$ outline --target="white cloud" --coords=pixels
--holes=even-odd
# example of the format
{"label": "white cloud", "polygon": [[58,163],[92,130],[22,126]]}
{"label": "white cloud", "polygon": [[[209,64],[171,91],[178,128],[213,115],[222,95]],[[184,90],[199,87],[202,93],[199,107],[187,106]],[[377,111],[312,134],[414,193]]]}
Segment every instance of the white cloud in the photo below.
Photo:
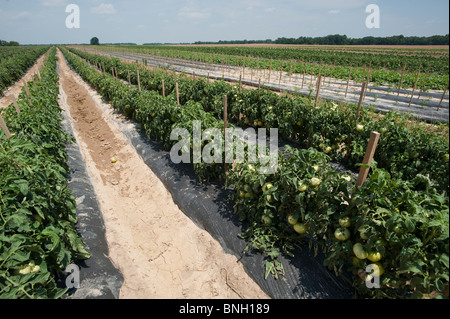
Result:
{"label": "white cloud", "polygon": [[327,12],[330,14],[339,14],[340,12],[340,10],[331,10]]}
{"label": "white cloud", "polygon": [[266,8],[265,11],[266,13],[270,13],[276,11],[276,8]]}
{"label": "white cloud", "polygon": [[67,4],[67,0],[40,0],[41,5],[49,7],[58,6],[63,6]]}
{"label": "white cloud", "polygon": [[207,8],[199,8],[193,3],[195,2],[190,1],[189,4],[181,9],[178,14],[178,17],[196,20],[201,19],[208,19],[211,15],[211,9]]}
{"label": "white cloud", "polygon": [[27,11],[23,11],[19,13],[18,14],[11,17],[12,20],[18,20],[25,19],[32,16],[32,13]]}
{"label": "white cloud", "polygon": [[108,4],[102,3],[100,5],[91,9],[91,13],[96,14],[108,15],[109,14],[114,14],[117,12],[112,4]]}

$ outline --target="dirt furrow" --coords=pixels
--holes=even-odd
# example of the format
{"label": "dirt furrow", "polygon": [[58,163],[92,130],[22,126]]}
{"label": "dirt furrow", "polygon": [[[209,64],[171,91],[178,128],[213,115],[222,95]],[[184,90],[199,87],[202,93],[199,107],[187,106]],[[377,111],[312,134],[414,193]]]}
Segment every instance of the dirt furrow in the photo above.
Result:
{"label": "dirt furrow", "polygon": [[[175,205],[171,196],[162,183],[141,159],[116,126],[102,111],[98,104],[101,100],[80,78],[72,72],[63,59],[62,53],[58,50],[61,87],[66,98],[63,106],[73,119],[74,132],[82,150],[103,214],[107,231],[106,235],[109,245],[110,257],[123,274],[124,281],[119,298],[156,299],[216,299],[255,299],[268,298],[256,283],[251,280],[235,257],[224,253],[219,243],[212,238],[206,231],[200,229]],[[117,158],[117,164],[110,161],[113,157]]]}

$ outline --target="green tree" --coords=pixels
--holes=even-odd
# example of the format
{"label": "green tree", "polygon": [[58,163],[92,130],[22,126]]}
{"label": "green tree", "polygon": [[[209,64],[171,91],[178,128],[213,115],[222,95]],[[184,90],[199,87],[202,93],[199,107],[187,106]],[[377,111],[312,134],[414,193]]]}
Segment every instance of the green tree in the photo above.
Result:
{"label": "green tree", "polygon": [[100,43],[99,44],[99,39],[97,37],[93,37],[90,41],[90,44],[93,45],[99,45]]}

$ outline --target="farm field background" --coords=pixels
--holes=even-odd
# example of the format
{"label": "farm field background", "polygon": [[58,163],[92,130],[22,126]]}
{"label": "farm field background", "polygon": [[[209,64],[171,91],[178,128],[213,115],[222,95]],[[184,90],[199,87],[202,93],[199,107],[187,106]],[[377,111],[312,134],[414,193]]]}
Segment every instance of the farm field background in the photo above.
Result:
{"label": "farm field background", "polygon": [[[281,315],[283,310],[305,310],[303,300],[320,299],[436,300],[449,298],[450,84],[450,47],[448,31],[448,3],[443,0],[405,4],[384,0],[371,5],[363,1],[299,1],[293,0],[205,1],[113,2],[50,0],[26,2],[0,0],[0,303],[14,299],[149,299],[168,316]],[[267,40],[229,40],[248,38]]]}
{"label": "farm field background", "polygon": [[[258,88],[242,85],[245,71],[256,78],[260,74],[275,77],[279,83],[296,74],[280,67],[277,75],[272,59],[272,67],[247,68],[243,57],[231,55],[214,55],[202,52],[180,58],[177,54],[187,54],[169,47],[138,48],[73,46],[61,49],[70,66],[118,111],[142,125],[149,139],[162,142],[167,151],[175,142],[168,139],[171,129],[180,125],[189,129],[193,120],[200,120],[223,131],[223,95],[229,96],[228,111],[230,125],[241,127],[278,127],[283,140],[297,146],[287,149],[291,161],[280,155],[281,175],[263,177],[253,174],[255,168],[248,164],[237,166],[226,178],[223,165],[195,164],[194,171],[203,182],[214,181],[225,182],[233,191],[234,210],[241,220],[254,223],[242,234],[253,249],[271,258],[266,263],[266,277],[283,275],[283,267],[278,260],[280,254],[292,254],[295,246],[305,244],[304,234],[308,234],[309,244],[316,251],[323,249],[328,267],[340,275],[347,266],[353,269],[353,287],[363,294],[374,293],[363,287],[357,271],[367,263],[354,260],[354,245],[362,245],[356,256],[369,248],[383,255],[384,289],[377,290],[373,297],[381,298],[407,296],[421,297],[436,294],[438,290],[445,289],[445,277],[440,270],[423,270],[427,265],[423,258],[437,258],[439,262],[430,267],[446,268],[445,246],[425,238],[430,230],[441,239],[448,236],[448,150],[448,124],[426,123],[400,113],[390,112],[381,115],[368,108],[361,108],[361,118],[355,117],[356,104],[317,98],[315,94],[304,96],[283,92],[276,93],[260,84]],[[25,260],[28,264],[6,262],[19,278],[23,270],[29,278],[18,291],[5,286],[8,296],[20,296],[21,290],[33,297],[32,285],[42,285],[41,296],[60,298],[63,294],[48,277],[54,267],[65,268],[68,259],[51,266],[47,253],[26,257],[25,250],[16,249],[17,258]],[[363,158],[370,133],[375,130],[383,133],[376,156],[377,166],[360,196],[352,196],[352,176]],[[89,254],[80,244],[80,238],[70,235],[68,247],[60,246],[61,253],[89,258]],[[26,225],[28,212],[38,212],[40,218],[46,218],[47,213],[27,203],[22,209],[22,224]],[[14,124],[20,117],[11,105],[4,113],[7,125],[14,131]],[[6,188],[25,196],[32,191],[30,182],[21,179],[22,186]],[[170,70],[181,61],[185,66],[194,61],[192,72]],[[231,74],[233,68],[241,77],[236,81],[223,81],[225,73]],[[408,288],[411,274],[423,276],[424,280],[415,282],[414,289]],[[336,172],[330,161],[343,164],[350,171]],[[309,64],[312,76],[321,79],[323,64],[315,74],[314,64]],[[34,102],[23,94],[19,105],[27,107]],[[208,65],[209,76],[201,76],[199,69]],[[46,225],[36,216],[39,222],[32,225],[38,229]],[[374,198],[373,194],[390,200],[389,204]],[[33,93],[38,76],[37,72],[30,87]],[[412,196],[406,203],[402,197],[404,191]],[[151,66],[152,58],[162,58],[157,65]],[[443,90],[440,108],[446,110]],[[329,189],[339,189],[343,193],[333,195]],[[214,70],[218,71],[217,80],[210,80]],[[52,72],[47,63],[43,77]],[[418,250],[417,239],[427,245]],[[337,80],[326,77],[321,85]],[[342,200],[351,204],[347,207],[342,207]],[[16,140],[16,132],[7,142]],[[24,226],[20,226],[21,231],[30,231]],[[319,233],[323,241],[314,239]],[[4,264],[9,258],[3,254]],[[235,60],[235,65],[224,63]],[[405,233],[400,230],[399,225],[405,228]],[[432,208],[435,215],[427,213]],[[389,250],[384,242],[391,244]],[[327,210],[327,219],[322,213]],[[344,235],[335,235],[338,230]],[[435,277],[430,285],[430,276]],[[67,194],[69,202],[74,200]]]}
{"label": "farm field background", "polygon": [[[373,106],[377,110],[385,113],[391,110],[412,114],[421,119],[448,123],[448,85],[449,81],[448,70],[448,50],[414,51],[397,49],[393,52],[383,49],[383,54],[366,53],[367,48],[342,55],[341,48],[331,47],[323,48],[296,46],[298,47],[273,46],[249,48],[245,45],[234,46],[115,46],[96,48],[89,47],[90,52],[113,55],[119,58],[163,67],[197,76],[209,77],[243,83],[257,87],[264,86],[275,90],[301,94],[307,96],[315,96],[319,75],[323,80],[320,89],[320,97],[337,102],[358,103],[361,93],[363,81],[367,84],[362,102],[367,106]],[[337,65],[336,59],[341,59],[342,66]],[[279,60],[281,56],[290,60]],[[430,63],[426,71],[425,63]],[[299,60],[291,57],[304,58]],[[416,70],[411,74],[409,70]]]}

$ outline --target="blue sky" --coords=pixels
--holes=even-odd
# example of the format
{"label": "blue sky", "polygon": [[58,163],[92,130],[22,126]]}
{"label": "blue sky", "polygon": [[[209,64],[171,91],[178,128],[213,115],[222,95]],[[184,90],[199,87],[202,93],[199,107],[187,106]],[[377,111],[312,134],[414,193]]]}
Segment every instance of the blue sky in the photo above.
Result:
{"label": "blue sky", "polygon": [[[271,1],[267,0],[229,0],[225,1],[209,0],[130,0],[126,1],[108,0],[0,0],[0,39],[9,41],[14,40],[22,44],[59,43],[86,43],[94,36],[98,37],[102,43],[132,42],[140,44],[154,42],[173,43],[203,41],[258,39],[275,39],[279,37],[322,36],[333,34],[345,34],[353,39],[367,36],[390,36],[394,35],[417,36],[443,35],[449,33],[449,1],[445,0],[410,1],[402,0],[288,0]],[[366,29],[365,22],[368,15],[365,10],[368,4],[377,4],[381,11],[381,27],[377,29]],[[80,29],[67,29],[65,22],[68,15],[65,11],[67,4],[77,4],[80,9]]]}

